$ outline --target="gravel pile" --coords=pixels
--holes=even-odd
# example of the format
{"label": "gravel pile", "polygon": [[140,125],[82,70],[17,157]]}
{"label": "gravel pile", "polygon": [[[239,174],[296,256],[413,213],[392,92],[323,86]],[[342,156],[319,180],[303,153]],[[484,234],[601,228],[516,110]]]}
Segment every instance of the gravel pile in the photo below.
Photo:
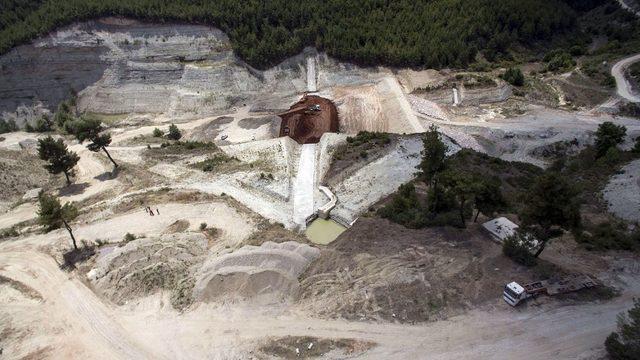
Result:
{"label": "gravel pile", "polygon": [[299,287],[298,276],[321,254],[318,249],[305,244],[290,241],[282,243],[267,242],[259,246],[245,246],[234,252],[222,255],[206,262],[196,275],[194,294],[195,299],[207,302],[213,302],[241,300],[251,300],[265,302],[276,302],[286,300],[297,293]]}

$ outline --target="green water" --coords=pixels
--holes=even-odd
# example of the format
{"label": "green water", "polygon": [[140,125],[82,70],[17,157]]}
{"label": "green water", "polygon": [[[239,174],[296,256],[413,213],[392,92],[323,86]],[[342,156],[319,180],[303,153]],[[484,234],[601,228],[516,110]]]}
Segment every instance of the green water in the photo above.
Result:
{"label": "green water", "polygon": [[333,241],[342,233],[347,229],[345,227],[332,220],[326,220],[318,218],[309,225],[305,231],[305,234],[310,241],[317,244],[327,245]]}

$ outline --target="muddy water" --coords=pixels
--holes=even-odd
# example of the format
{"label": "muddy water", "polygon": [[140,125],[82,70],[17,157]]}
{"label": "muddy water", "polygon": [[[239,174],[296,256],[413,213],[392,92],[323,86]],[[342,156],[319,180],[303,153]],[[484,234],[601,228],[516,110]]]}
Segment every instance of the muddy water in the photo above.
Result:
{"label": "muddy water", "polygon": [[305,234],[310,241],[316,244],[326,245],[330,243],[335,240],[338,236],[346,230],[345,227],[332,220],[326,220],[319,218],[311,223],[306,229]]}

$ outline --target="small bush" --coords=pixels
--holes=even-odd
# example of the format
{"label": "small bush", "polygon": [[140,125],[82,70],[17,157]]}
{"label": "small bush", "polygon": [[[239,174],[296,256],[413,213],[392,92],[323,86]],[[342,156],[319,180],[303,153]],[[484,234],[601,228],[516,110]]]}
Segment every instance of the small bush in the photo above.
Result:
{"label": "small bush", "polygon": [[54,124],[52,119],[45,115],[44,115],[38,119],[35,124],[31,129],[35,132],[48,132],[53,131]]}
{"label": "small bush", "polygon": [[[218,167],[223,164],[233,161],[240,161],[235,158],[231,157],[224,154],[215,154],[212,158],[193,164],[192,166],[205,172],[209,172],[213,171]],[[266,176],[262,173],[260,179],[265,179]]]}
{"label": "small bush", "polygon": [[377,144],[385,145],[390,143],[391,141],[389,134],[385,133],[373,132],[365,131],[361,131],[354,137],[347,137],[347,143],[352,146],[359,146],[368,143],[373,142]]}
{"label": "small bush", "polygon": [[158,137],[156,138],[162,137],[164,136],[164,132],[158,128],[155,128],[152,133],[153,137]]}
{"label": "small bush", "polygon": [[175,124],[171,124],[169,128],[169,131],[167,135],[167,138],[177,141],[178,140],[182,137],[182,133],[181,132]]}
{"label": "small bush", "polygon": [[12,228],[6,229],[0,231],[0,239],[8,238],[12,237],[16,237],[20,234],[19,233],[13,226]]}
{"label": "small bush", "polygon": [[382,217],[411,228],[419,228],[424,226],[424,215],[425,211],[420,206],[414,185],[410,183],[400,186],[397,193],[393,198],[391,202],[378,210],[378,214]]}
{"label": "small bush", "polygon": [[613,360],[623,360],[640,359],[640,299],[634,299],[634,306],[625,314],[618,315],[618,331],[610,334],[605,341],[605,347],[609,357]]}
{"label": "small bush", "polygon": [[531,252],[531,242],[526,234],[517,233],[503,241],[503,254],[519,264],[529,267],[536,265],[537,260]]}
{"label": "small bush", "polygon": [[524,85],[524,76],[519,68],[509,68],[502,77],[503,79],[512,85],[516,86],[520,86]]}
{"label": "small bush", "polygon": [[554,50],[550,52],[545,55],[544,60],[546,63],[545,70],[554,72],[557,71],[565,71],[570,69],[574,67],[576,63],[572,56],[564,50]]}
{"label": "small bush", "polygon": [[627,103],[622,105],[621,105],[619,109],[619,115],[624,116],[638,118],[640,118],[640,104],[634,103]]}
{"label": "small bush", "polygon": [[18,130],[18,128],[14,120],[9,119],[9,120],[0,119],[0,134],[4,133],[13,132]]}
{"label": "small bush", "polygon": [[217,228],[210,227],[205,230],[207,235],[211,238],[216,238],[219,233],[219,232]]}
{"label": "small bush", "polygon": [[177,141],[175,142],[163,142],[160,146],[161,149],[167,149],[172,152],[177,152],[190,150],[207,149],[214,150],[218,147],[213,143],[208,142],[190,141]]}
{"label": "small bush", "polygon": [[605,250],[635,250],[640,248],[640,232],[628,233],[624,230],[626,226],[621,222],[616,222],[608,221],[599,224],[592,228],[589,233],[583,232],[576,236],[576,241],[584,246],[588,250],[602,251]]}
{"label": "small bush", "polygon": [[200,224],[199,228],[201,231],[205,231],[203,230],[207,229],[207,223],[204,222]]}
{"label": "small bush", "polygon": [[126,233],[122,241],[119,245],[119,246],[123,246],[127,244],[127,243],[132,241],[136,239],[135,235],[134,235],[130,233]]}

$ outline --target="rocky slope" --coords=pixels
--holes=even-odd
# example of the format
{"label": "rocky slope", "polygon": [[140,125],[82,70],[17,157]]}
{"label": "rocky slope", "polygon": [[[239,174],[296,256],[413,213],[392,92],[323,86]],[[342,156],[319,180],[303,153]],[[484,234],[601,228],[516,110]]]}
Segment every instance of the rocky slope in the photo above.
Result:
{"label": "rocky slope", "polygon": [[41,113],[55,110],[56,104],[78,93],[78,110],[102,114],[163,114],[169,118],[194,118],[219,113],[224,109],[250,103],[254,111],[287,109],[293,97],[306,90],[305,56],[312,54],[318,57],[318,67],[331,68],[331,73],[318,73],[318,86],[363,82],[368,78],[368,71],[337,63],[310,50],[266,71],[258,71],[245,64],[234,55],[228,37],[219,30],[208,26],[164,24],[146,24],[130,20],[107,18],[74,25],[57,31],[28,45],[19,46],[0,58],[0,117],[16,119],[19,125]]}

